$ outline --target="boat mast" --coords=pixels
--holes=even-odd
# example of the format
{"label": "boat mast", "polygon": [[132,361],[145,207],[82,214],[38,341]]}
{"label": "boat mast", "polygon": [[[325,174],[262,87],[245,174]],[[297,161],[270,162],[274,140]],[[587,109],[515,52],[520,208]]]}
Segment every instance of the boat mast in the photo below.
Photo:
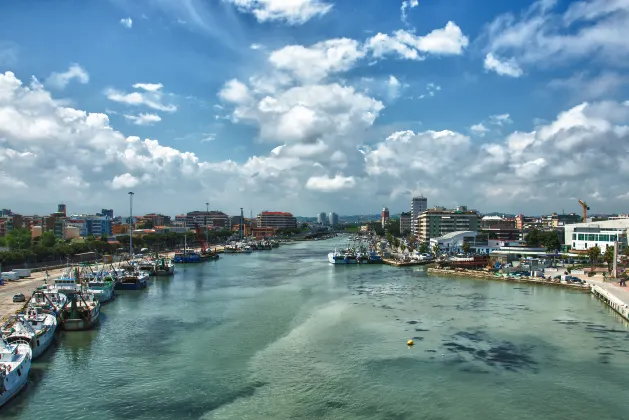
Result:
{"label": "boat mast", "polygon": [[133,226],[132,205],[132,199],[134,194],[133,192],[129,192],[130,202],[130,210],[129,227],[130,247],[130,259],[134,258],[133,257],[132,235],[133,230]]}
{"label": "boat mast", "polygon": [[240,208],[241,212],[240,227],[240,238],[241,242],[243,240],[244,224],[244,217],[243,208]]}

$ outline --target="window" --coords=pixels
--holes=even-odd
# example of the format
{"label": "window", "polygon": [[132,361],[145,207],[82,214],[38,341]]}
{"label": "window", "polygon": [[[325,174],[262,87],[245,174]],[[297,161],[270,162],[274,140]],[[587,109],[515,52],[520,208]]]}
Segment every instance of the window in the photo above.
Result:
{"label": "window", "polygon": [[587,240],[590,241],[596,241],[596,235],[592,234],[588,234],[587,236]]}
{"label": "window", "polygon": [[599,236],[599,241],[603,241],[605,242],[609,241],[610,237],[610,235],[606,234],[602,234],[600,235]]}
{"label": "window", "polygon": [[572,239],[575,240],[576,239],[576,235],[574,232],[572,235]]}
{"label": "window", "polygon": [[572,248],[576,248],[576,243],[574,242],[573,241]]}
{"label": "window", "polygon": [[585,235],[583,234],[578,234],[578,240],[583,241],[581,240],[586,240]]}
{"label": "window", "polygon": [[610,235],[610,241],[614,242],[617,241],[617,235]]}

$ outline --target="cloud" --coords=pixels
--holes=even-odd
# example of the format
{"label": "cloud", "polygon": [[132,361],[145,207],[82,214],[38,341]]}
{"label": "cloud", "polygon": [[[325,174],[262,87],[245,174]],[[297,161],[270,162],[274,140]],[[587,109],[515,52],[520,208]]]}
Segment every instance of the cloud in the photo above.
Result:
{"label": "cloud", "polygon": [[403,86],[402,85],[397,78],[392,75],[391,75],[387,83],[388,89],[388,95],[390,100],[395,99],[399,97]]}
{"label": "cloud", "polygon": [[402,2],[401,11],[401,20],[405,23],[407,23],[407,9],[411,9],[417,7],[419,3],[418,4],[418,0],[405,0]]}
{"label": "cloud", "polygon": [[493,71],[500,75],[504,76],[508,76],[512,77],[517,78],[523,75],[522,69],[518,66],[517,62],[513,58],[506,60],[501,60],[496,57],[491,53],[488,53],[485,58],[484,63],[484,68],[489,71]]}
{"label": "cloud", "polygon": [[254,50],[258,50],[264,48],[264,46],[260,44],[254,43],[250,45],[250,49]]}
{"label": "cloud", "polygon": [[448,22],[444,28],[440,29],[436,29],[424,36],[418,36],[405,30],[398,30],[391,36],[380,32],[366,41],[366,48],[371,51],[374,58],[380,58],[392,54],[399,56],[401,58],[413,60],[421,60],[425,58],[420,54],[423,53],[438,55],[461,55],[463,51],[469,44],[469,39],[464,35],[459,27],[453,22]]}
{"label": "cloud", "polygon": [[226,83],[220,91],[219,96],[222,100],[236,104],[243,104],[247,103],[251,101],[251,96],[249,92],[249,88],[244,84],[236,79],[232,79]]}
{"label": "cloud", "polygon": [[132,188],[136,186],[140,183],[140,180],[129,173],[126,173],[121,175],[115,176],[111,182],[110,187],[115,190],[125,188]]}
{"label": "cloud", "polygon": [[501,69],[503,75],[517,77],[519,66],[526,66],[547,69],[554,69],[560,66],[567,66],[579,60],[585,59],[590,63],[598,63],[604,66],[625,67],[629,54],[629,45],[622,35],[629,26],[629,2],[622,0],[602,0],[576,1],[561,9],[555,8],[560,2],[552,0],[538,0],[518,16],[509,13],[498,16],[485,28],[479,40],[485,44],[486,55],[485,66],[497,71]]}
{"label": "cloud", "polygon": [[493,115],[489,116],[490,124],[501,126],[507,124],[511,124],[512,122],[511,117],[510,119],[510,114],[506,113],[505,114],[501,114]]}
{"label": "cloud", "polygon": [[76,64],[71,64],[67,71],[60,73],[54,72],[46,79],[45,83],[47,86],[61,90],[65,88],[69,83],[71,81],[75,79],[82,84],[87,84],[89,81],[89,75],[80,65]]}
{"label": "cloud", "polygon": [[7,41],[0,41],[0,66],[8,67],[13,66],[17,63],[18,52],[19,48],[17,44],[13,42]]}
{"label": "cloud", "polygon": [[203,137],[200,141],[202,143],[206,143],[211,142],[216,140],[216,134],[212,133],[207,134],[205,133],[204,132]]}
{"label": "cloud", "polygon": [[175,112],[177,109],[176,105],[163,103],[164,95],[162,91],[162,84],[137,83],[132,86],[136,89],[142,90],[145,92],[134,92],[128,93],[112,88],[105,89],[105,94],[108,99],[112,101],[122,103],[133,106],[145,106],[157,110],[167,112]]}
{"label": "cloud", "polygon": [[629,83],[629,76],[611,71],[604,71],[594,76],[586,72],[577,73],[571,77],[564,79],[555,79],[550,81],[548,85],[551,89],[560,90],[565,90],[571,93],[573,97],[582,100],[598,99],[613,94]]}
{"label": "cloud", "polygon": [[299,45],[291,45],[272,52],[269,58],[270,63],[277,69],[289,72],[294,78],[305,81],[316,81],[326,78],[329,74],[350,70],[361,59],[365,56],[358,41],[345,38],[333,39],[317,43],[310,47],[306,47]]}
{"label": "cloud", "polygon": [[475,134],[482,137],[483,136],[490,130],[481,123],[477,123],[479,124],[471,125],[470,130]]}
{"label": "cloud", "polygon": [[306,188],[312,190],[324,192],[334,192],[351,188],[355,186],[356,182],[354,177],[346,177],[338,174],[331,178],[324,176],[314,176],[309,178],[306,183]]}
{"label": "cloud", "polygon": [[119,23],[123,26],[128,29],[132,28],[133,22],[131,18],[129,17],[125,18],[120,19]]}
{"label": "cloud", "polygon": [[160,90],[164,86],[160,83],[137,83],[133,85],[133,88],[138,89],[147,90],[145,91],[154,92]]}
{"label": "cloud", "polygon": [[161,117],[159,115],[155,114],[140,113],[137,116],[125,114],[124,116],[127,120],[131,121],[136,125],[151,125],[157,122],[161,122]]}
{"label": "cloud", "polygon": [[294,0],[290,1],[282,0],[223,0],[235,5],[240,11],[253,14],[259,22],[276,21],[283,21],[290,25],[301,25],[316,17],[322,16],[330,12],[333,6],[321,0]]}

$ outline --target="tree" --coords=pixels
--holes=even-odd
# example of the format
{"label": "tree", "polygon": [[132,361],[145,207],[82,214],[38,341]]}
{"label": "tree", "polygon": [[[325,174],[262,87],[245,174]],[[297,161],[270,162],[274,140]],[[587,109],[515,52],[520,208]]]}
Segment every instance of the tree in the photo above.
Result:
{"label": "tree", "polygon": [[549,231],[541,234],[541,239],[547,251],[551,252],[554,251],[558,251],[561,247],[561,242],[557,232],[555,231]]}
{"label": "tree", "polygon": [[393,242],[393,237],[391,233],[389,231],[386,235],[386,239],[389,244],[392,244]]}
{"label": "tree", "polygon": [[6,245],[12,250],[25,250],[30,248],[31,242],[31,233],[26,229],[20,228],[18,229],[14,229],[7,234],[6,239]]}
{"label": "tree", "polygon": [[432,248],[432,252],[436,258],[440,255],[441,251],[441,250],[438,244],[435,244]]}
{"label": "tree", "polygon": [[40,243],[43,247],[50,248],[54,246],[56,242],[56,238],[52,232],[48,231],[42,234],[40,239]]}
{"label": "tree", "polygon": [[419,246],[419,251],[421,254],[425,254],[428,253],[429,249],[427,244],[425,242],[421,242]]}
{"label": "tree", "polygon": [[614,259],[614,246],[607,246],[607,247],[603,256],[603,260],[607,263],[608,272],[611,273],[613,267]]}
{"label": "tree", "polygon": [[592,272],[594,269],[594,265],[598,259],[601,255],[601,249],[597,246],[593,246],[595,247],[592,247],[587,250],[587,254],[589,258],[592,265]]}
{"label": "tree", "polygon": [[524,239],[528,247],[537,247],[540,245],[542,238],[542,233],[537,229],[533,228],[525,235]]}
{"label": "tree", "polygon": [[465,254],[468,254],[470,252],[471,248],[470,244],[468,242],[464,242],[462,246],[462,249]]}
{"label": "tree", "polygon": [[396,250],[397,252],[397,250],[400,246],[400,240],[397,238],[393,238],[393,244]]}
{"label": "tree", "polygon": [[403,253],[404,253],[406,249],[406,246],[403,242],[400,246],[400,248],[402,252]]}

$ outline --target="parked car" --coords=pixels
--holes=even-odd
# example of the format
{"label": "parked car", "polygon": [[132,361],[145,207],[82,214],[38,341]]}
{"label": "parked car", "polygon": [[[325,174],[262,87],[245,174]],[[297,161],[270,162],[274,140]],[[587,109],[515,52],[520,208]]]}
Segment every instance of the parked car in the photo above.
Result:
{"label": "parked car", "polygon": [[26,298],[24,294],[20,293],[13,295],[13,302],[25,302],[26,300]]}

